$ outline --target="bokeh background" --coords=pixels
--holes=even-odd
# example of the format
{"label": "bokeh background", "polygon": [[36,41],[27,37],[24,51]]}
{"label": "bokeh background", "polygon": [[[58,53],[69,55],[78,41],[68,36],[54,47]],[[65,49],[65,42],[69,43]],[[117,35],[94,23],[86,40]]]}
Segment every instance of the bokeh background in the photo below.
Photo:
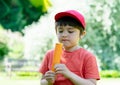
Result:
{"label": "bokeh background", "polygon": [[[98,84],[103,85],[105,81],[107,85],[111,85],[115,84],[111,82],[114,82],[119,83],[120,77],[120,50],[120,37],[119,39],[120,33],[120,21],[119,23],[120,17],[120,0],[65,0],[0,0],[0,84],[3,85],[14,84],[23,85],[28,84],[32,85],[33,84],[39,84],[39,80],[41,75],[38,71],[41,62],[43,58],[46,51],[50,49],[54,48],[54,46],[57,41],[54,26],[54,15],[58,12],[73,9],[77,10],[83,14],[85,18],[87,26],[86,29],[87,33],[85,37],[79,42],[79,44],[88,50],[94,53],[96,56],[99,68],[101,79]],[[8,80],[8,82],[5,81]]]}

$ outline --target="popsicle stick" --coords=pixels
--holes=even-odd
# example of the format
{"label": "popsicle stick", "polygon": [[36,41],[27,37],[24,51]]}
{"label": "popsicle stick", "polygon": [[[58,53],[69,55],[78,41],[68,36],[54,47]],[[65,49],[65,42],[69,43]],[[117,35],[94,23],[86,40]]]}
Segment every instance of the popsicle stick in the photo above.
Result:
{"label": "popsicle stick", "polygon": [[55,64],[59,64],[60,63],[60,59],[62,54],[62,43],[56,43],[54,53],[52,62],[52,66],[51,70],[54,71],[56,70],[54,68]]}

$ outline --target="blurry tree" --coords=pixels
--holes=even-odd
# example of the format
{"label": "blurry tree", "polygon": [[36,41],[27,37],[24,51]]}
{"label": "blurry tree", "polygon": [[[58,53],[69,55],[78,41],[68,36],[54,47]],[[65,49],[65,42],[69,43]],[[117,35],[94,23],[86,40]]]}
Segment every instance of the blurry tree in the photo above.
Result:
{"label": "blurry tree", "polygon": [[8,48],[5,43],[0,41],[0,61],[2,61],[3,60],[5,56],[3,55],[6,55],[8,52]]}
{"label": "blurry tree", "polygon": [[53,38],[48,38],[47,37],[45,46],[42,47],[42,50],[39,50],[39,54],[41,54],[40,57],[40,61],[42,61],[44,56],[47,51],[53,48]]}
{"label": "blurry tree", "polygon": [[8,34],[6,34],[10,37],[8,37],[9,39],[7,43],[8,49],[9,47],[9,53],[8,51],[7,57],[16,59],[20,59],[23,58],[24,52],[24,45],[23,36],[18,32],[7,31]]}
{"label": "blurry tree", "polygon": [[87,35],[84,40],[83,40],[81,44],[87,43],[85,44],[87,45],[86,47],[93,49],[96,54],[97,54],[101,61],[101,67],[103,70],[107,69],[107,70],[111,69],[115,69],[120,70],[118,66],[120,66],[120,65],[117,65],[116,59],[120,57],[120,51],[119,53],[120,47],[120,40],[119,35],[120,37],[120,30],[119,32],[120,26],[120,21],[119,23],[120,17],[120,0],[113,0],[109,1],[105,0],[98,1],[100,0],[94,0],[94,3],[93,1],[91,5],[90,3],[90,8],[89,13],[87,17],[88,20],[86,20],[87,22]]}
{"label": "blurry tree", "polygon": [[22,29],[24,29],[24,26],[31,24],[33,21],[37,21],[40,17],[46,13],[47,13],[48,9],[51,5],[52,4],[48,1],[50,0],[0,0],[0,24],[6,29],[11,29],[13,31],[17,31],[22,32]]}
{"label": "blurry tree", "polygon": [[[37,27],[37,24],[39,24],[38,21],[37,23],[33,23],[32,26],[27,26],[24,31],[24,35],[25,34],[23,38],[24,38],[24,47],[25,45],[24,50],[24,57],[25,59],[36,60],[40,60],[41,61],[45,54],[47,50],[54,48],[53,47],[53,39],[54,37],[50,34],[47,32],[43,32],[46,31],[38,28],[40,27]],[[47,28],[41,27],[45,29]]]}
{"label": "blurry tree", "polygon": [[21,33],[17,32],[11,32],[10,30],[6,30],[1,27],[0,28],[0,61],[4,61],[2,60],[6,57],[18,59],[19,58],[23,58],[24,49],[23,36],[22,37]]}
{"label": "blurry tree", "polygon": [[0,63],[4,58],[6,54],[7,56],[9,49],[7,45],[8,37],[6,34],[8,34],[3,30],[1,26],[0,27]]}

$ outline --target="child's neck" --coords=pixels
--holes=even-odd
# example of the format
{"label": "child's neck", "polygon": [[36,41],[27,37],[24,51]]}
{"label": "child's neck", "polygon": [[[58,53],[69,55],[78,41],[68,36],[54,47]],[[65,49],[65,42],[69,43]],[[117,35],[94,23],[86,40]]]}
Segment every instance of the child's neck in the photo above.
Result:
{"label": "child's neck", "polygon": [[65,48],[65,50],[71,52],[76,50],[80,48],[80,46],[76,45],[76,46],[69,48]]}

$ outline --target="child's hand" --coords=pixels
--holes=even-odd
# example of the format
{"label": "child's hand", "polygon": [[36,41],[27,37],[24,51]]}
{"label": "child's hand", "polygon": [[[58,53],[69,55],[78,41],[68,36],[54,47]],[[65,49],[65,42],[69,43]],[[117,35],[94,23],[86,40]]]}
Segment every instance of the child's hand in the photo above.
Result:
{"label": "child's hand", "polygon": [[56,64],[55,67],[55,73],[58,74],[62,74],[66,77],[68,77],[70,75],[71,71],[67,68],[65,64]]}
{"label": "child's hand", "polygon": [[48,82],[49,83],[54,83],[55,79],[55,72],[51,71],[47,71],[44,76],[44,77]]}

